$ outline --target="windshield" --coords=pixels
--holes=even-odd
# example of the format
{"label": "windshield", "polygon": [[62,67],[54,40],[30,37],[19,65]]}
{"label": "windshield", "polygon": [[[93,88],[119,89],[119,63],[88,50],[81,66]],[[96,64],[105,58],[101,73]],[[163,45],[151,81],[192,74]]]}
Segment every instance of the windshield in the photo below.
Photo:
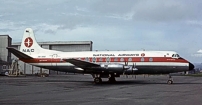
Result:
{"label": "windshield", "polygon": [[173,54],[172,57],[175,58],[180,58],[179,54]]}

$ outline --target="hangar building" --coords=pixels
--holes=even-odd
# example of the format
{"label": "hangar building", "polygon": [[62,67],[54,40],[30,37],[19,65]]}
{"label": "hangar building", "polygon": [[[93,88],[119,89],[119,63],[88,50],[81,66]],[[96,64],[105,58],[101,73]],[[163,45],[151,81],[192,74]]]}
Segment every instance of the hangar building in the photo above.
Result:
{"label": "hangar building", "polygon": [[3,70],[8,69],[10,64],[11,64],[11,53],[9,52],[7,52],[9,51],[5,49],[6,47],[11,46],[12,38],[8,35],[0,35],[0,72]]}
{"label": "hangar building", "polygon": [[[51,42],[38,42],[39,45],[43,48],[53,50],[63,51],[67,52],[80,51],[92,51],[92,46],[93,42],[91,41],[55,41]],[[21,42],[16,43],[12,43],[12,38],[11,38],[7,35],[0,35],[0,58],[9,63],[10,65],[15,58],[16,60],[16,57],[12,54],[6,50],[6,47],[11,46],[19,50],[20,48]],[[21,61],[18,61],[19,67],[19,68],[23,73],[24,74],[31,74],[40,73],[57,74],[61,72],[51,71],[53,70],[44,69],[34,66],[27,64]],[[2,68],[1,66],[0,68]]]}

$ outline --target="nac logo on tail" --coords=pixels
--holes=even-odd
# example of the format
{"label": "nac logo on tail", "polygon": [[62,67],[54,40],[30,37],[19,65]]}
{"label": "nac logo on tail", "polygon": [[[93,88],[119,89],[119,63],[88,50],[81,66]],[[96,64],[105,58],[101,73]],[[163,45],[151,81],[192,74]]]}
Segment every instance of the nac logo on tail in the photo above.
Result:
{"label": "nac logo on tail", "polygon": [[33,41],[31,37],[29,37],[24,40],[24,45],[29,48],[33,45]]}
{"label": "nac logo on tail", "polygon": [[[33,41],[31,37],[27,37],[24,41],[24,45],[28,48],[29,48],[33,45]],[[34,52],[34,49],[23,49],[23,52]]]}

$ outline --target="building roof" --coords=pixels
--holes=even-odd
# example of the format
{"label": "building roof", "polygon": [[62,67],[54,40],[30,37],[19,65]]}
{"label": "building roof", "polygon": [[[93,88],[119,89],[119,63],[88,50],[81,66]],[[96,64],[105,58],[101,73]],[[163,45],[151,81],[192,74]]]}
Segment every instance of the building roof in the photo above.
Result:
{"label": "building roof", "polygon": [[9,35],[0,35],[0,37],[4,37],[5,36],[12,39]]}
{"label": "building roof", "polygon": [[[47,42],[38,42],[38,44],[43,45],[62,45],[65,44],[63,45],[68,44],[91,44],[94,42],[90,41],[49,41]],[[17,43],[12,43],[12,45],[21,45],[21,42],[15,42]]]}

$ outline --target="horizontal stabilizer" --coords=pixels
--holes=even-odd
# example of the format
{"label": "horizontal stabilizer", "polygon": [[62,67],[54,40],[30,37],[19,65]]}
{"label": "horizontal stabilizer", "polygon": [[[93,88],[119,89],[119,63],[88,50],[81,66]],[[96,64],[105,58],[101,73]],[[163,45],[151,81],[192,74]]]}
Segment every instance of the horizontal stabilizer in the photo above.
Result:
{"label": "horizontal stabilizer", "polygon": [[16,49],[11,47],[7,47],[8,51],[15,55],[17,57],[21,59],[33,59],[33,58],[23,53]]}
{"label": "horizontal stabilizer", "polygon": [[93,67],[100,67],[100,65],[98,64],[93,63],[85,61],[75,59],[71,58],[72,59],[63,59],[63,60],[72,64],[78,67],[84,68]]}

